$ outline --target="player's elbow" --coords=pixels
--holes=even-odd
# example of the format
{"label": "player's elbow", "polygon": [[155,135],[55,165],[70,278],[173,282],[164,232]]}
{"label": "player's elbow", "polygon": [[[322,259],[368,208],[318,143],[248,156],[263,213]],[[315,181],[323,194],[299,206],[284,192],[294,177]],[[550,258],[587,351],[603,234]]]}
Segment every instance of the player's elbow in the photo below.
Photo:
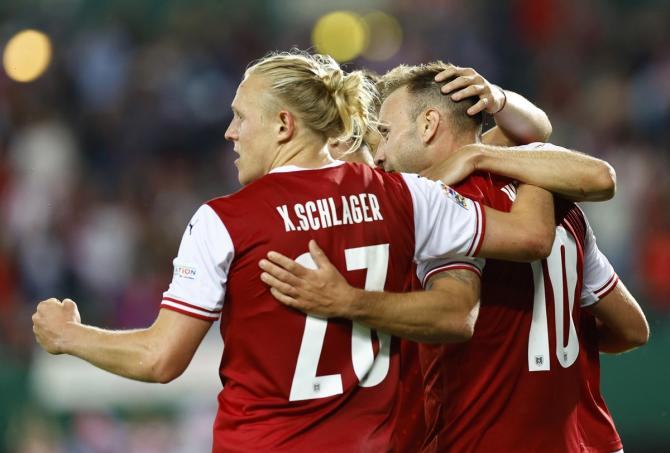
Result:
{"label": "player's elbow", "polygon": [[469,341],[472,337],[474,333],[474,326],[470,326],[466,324],[460,324],[456,326],[452,325],[445,329],[441,329],[431,338],[426,343],[436,344],[455,343],[463,343]]}
{"label": "player's elbow", "polygon": [[528,127],[520,138],[520,143],[530,143],[541,142],[543,143],[548,142],[553,130],[551,123],[546,113],[539,109],[538,109],[535,122]]}
{"label": "player's elbow", "polygon": [[548,142],[553,130],[551,123],[547,115],[541,110],[541,120],[537,127],[536,134],[534,138],[533,142]]}
{"label": "player's elbow", "polygon": [[181,376],[186,368],[186,367],[170,361],[168,360],[158,360],[152,368],[151,376],[153,382],[157,383],[166,384],[171,382]]}
{"label": "player's elbow", "polygon": [[181,372],[176,373],[170,372],[166,372],[157,376],[157,378],[155,382],[162,384],[166,384],[171,382],[177,378],[183,373]]}
{"label": "player's elbow", "polygon": [[631,349],[637,348],[645,345],[649,340],[650,335],[650,331],[649,326],[645,319],[640,322],[639,325],[632,329],[630,329],[626,332],[625,337],[626,342]]}
{"label": "player's elbow", "polygon": [[544,259],[550,256],[553,247],[554,239],[554,234],[546,234],[541,240],[541,242],[538,247],[538,254]]}
{"label": "player's elbow", "polygon": [[460,343],[469,341],[472,337],[474,332],[473,328],[471,329],[464,325],[456,327],[451,325],[447,328],[437,328],[430,334],[415,338],[416,341],[427,344],[437,344]]}
{"label": "player's elbow", "polygon": [[438,329],[439,334],[436,337],[434,343],[461,343],[469,341],[473,337],[475,326],[479,311],[479,302],[474,305],[470,304],[464,304],[462,313],[454,313],[449,316],[443,316],[442,321]]}
{"label": "player's elbow", "polygon": [[553,132],[553,127],[547,116],[545,125],[544,126],[542,130],[542,138],[543,136],[542,142],[548,142]]}
{"label": "player's elbow", "polygon": [[467,341],[472,338],[474,331],[474,322],[471,326],[466,320],[459,320],[453,315],[447,318],[435,320],[430,327],[425,329],[422,333],[409,339],[422,343],[429,344],[462,343]]}
{"label": "player's elbow", "polygon": [[645,322],[635,326],[631,326],[618,330],[615,336],[617,340],[611,343],[616,346],[609,347],[605,352],[614,353],[625,353],[645,345],[648,342],[650,334],[648,324]]}
{"label": "player's elbow", "polygon": [[647,325],[647,328],[639,333],[639,335],[635,336],[633,340],[636,346],[634,347],[640,347],[645,345],[648,343],[650,336],[650,331]]}
{"label": "player's elbow", "polygon": [[155,347],[149,349],[145,362],[148,366],[147,373],[151,382],[165,384],[174,380],[180,376],[185,370],[189,362],[184,360],[178,351],[172,350],[155,345]]}
{"label": "player's elbow", "polygon": [[469,341],[473,337],[474,333],[474,322],[470,322],[470,320],[465,320],[460,326],[458,330],[454,334],[447,342],[454,343],[463,343]]}
{"label": "player's elbow", "polygon": [[598,163],[585,179],[580,190],[581,193],[579,197],[575,198],[576,201],[605,201],[613,198],[616,192],[616,173],[613,167],[604,161],[598,161]]}
{"label": "player's elbow", "polygon": [[613,167],[606,162],[602,162],[601,168],[599,170],[596,179],[596,186],[599,197],[593,201],[602,201],[612,199],[616,192],[616,173]]}
{"label": "player's elbow", "polygon": [[552,229],[547,228],[543,225],[538,225],[537,227],[528,231],[524,238],[522,238],[523,248],[522,252],[524,261],[534,261],[547,258],[551,253],[553,245],[555,233],[555,229],[551,228]]}

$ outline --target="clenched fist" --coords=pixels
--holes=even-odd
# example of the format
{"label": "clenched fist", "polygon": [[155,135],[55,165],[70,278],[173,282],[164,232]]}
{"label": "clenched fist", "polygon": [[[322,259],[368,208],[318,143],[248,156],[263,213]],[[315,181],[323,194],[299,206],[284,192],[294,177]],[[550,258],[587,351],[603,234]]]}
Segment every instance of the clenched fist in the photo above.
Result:
{"label": "clenched fist", "polygon": [[80,323],[80,316],[75,302],[70,299],[64,299],[62,302],[54,298],[52,298],[38,303],[36,311],[32,317],[33,323],[33,329],[37,342],[48,352],[52,354],[60,354],[64,352],[64,341],[67,330],[69,326]]}

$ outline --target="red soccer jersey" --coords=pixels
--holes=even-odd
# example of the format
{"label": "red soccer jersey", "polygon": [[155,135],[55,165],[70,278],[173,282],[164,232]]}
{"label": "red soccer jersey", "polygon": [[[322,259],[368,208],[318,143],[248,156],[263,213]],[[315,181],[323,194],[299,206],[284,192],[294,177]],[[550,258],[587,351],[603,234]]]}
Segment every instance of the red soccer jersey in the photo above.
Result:
{"label": "red soccer jersey", "polygon": [[[426,420],[428,432],[423,451],[430,452],[612,452],[621,449],[621,443],[607,408],[600,394],[597,338],[593,317],[581,308],[606,294],[616,282],[614,271],[595,246],[595,239],[581,210],[573,204],[557,201],[557,231],[552,253],[547,259],[529,264],[488,260],[482,277],[481,304],[473,338],[463,344],[421,345],[420,351],[426,394]],[[510,211],[516,191],[510,180],[478,172],[455,188],[462,194],[501,211]],[[447,262],[433,265],[438,273]]]}
{"label": "red soccer jersey", "polygon": [[399,382],[398,344],[389,336],[344,319],[327,319],[305,315],[276,301],[260,278],[259,260],[274,249],[307,266],[314,266],[306,246],[314,238],[352,285],[371,290],[406,291],[413,258],[421,262],[438,255],[474,255],[483,237],[484,221],[479,204],[453,196],[451,189],[415,176],[383,173],[362,165],[337,163],[321,169],[302,170],[292,167],[279,168],[233,195],[216,199],[201,207],[186,228],[175,264],[174,278],[160,306],[209,321],[220,317],[225,348],[219,370],[224,389],[219,393],[219,408],[214,427],[214,451],[321,451],[378,452],[393,449],[393,422]]}
{"label": "red soccer jersey", "polygon": [[[396,427],[394,431],[396,437],[395,448],[398,453],[416,452],[420,449],[425,437],[426,428],[425,424],[423,398],[418,398],[417,395],[423,395],[423,382],[419,357],[419,344],[413,341],[399,338],[400,372],[400,386],[398,396]],[[415,275],[411,275],[411,291],[421,290],[421,284]]]}

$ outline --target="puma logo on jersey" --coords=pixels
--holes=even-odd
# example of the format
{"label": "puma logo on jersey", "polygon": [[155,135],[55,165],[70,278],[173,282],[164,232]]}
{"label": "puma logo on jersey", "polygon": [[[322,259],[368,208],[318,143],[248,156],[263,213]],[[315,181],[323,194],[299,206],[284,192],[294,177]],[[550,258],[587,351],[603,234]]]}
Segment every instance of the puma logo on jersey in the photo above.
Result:
{"label": "puma logo on jersey", "polygon": [[192,230],[195,225],[199,220],[198,218],[197,220],[196,220],[188,225],[189,229],[189,235],[193,234],[192,233]]}
{"label": "puma logo on jersey", "polygon": [[374,194],[366,193],[356,195],[340,196],[340,205],[336,206],[336,200],[332,197],[294,204],[290,210],[288,205],[277,206],[276,209],[284,223],[285,232],[315,230],[342,225],[379,221],[383,220],[378,199]]}

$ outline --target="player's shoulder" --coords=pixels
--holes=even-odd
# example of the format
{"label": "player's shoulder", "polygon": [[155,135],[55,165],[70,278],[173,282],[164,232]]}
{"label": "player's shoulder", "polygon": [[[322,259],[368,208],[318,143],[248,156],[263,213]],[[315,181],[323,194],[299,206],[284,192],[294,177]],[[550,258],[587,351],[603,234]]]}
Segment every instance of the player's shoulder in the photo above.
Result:
{"label": "player's shoulder", "polygon": [[249,210],[256,210],[260,204],[267,204],[268,200],[287,199],[295,196],[302,197],[312,194],[339,193],[343,188],[356,191],[370,189],[374,191],[382,192],[395,186],[399,188],[402,184],[399,174],[390,174],[364,164],[338,161],[325,167],[313,169],[302,169],[287,167],[276,172],[272,172],[244,186],[234,193],[220,196],[206,202],[219,212],[233,211],[239,213]]}
{"label": "player's shoulder", "polygon": [[510,178],[493,174],[488,172],[479,171],[474,173],[460,183],[454,186],[458,192],[467,197],[497,209],[505,210],[510,208],[516,197],[516,181]]}
{"label": "player's shoulder", "polygon": [[557,223],[568,229],[578,241],[583,242],[586,236],[589,226],[587,218],[585,214],[579,206],[575,203],[561,198],[555,197],[555,214]]}
{"label": "player's shoulder", "polygon": [[247,210],[252,209],[256,205],[258,201],[263,199],[264,184],[257,184],[260,180],[251,183],[230,194],[220,195],[205,201],[204,205],[211,207],[218,215],[231,214],[243,215]]}

